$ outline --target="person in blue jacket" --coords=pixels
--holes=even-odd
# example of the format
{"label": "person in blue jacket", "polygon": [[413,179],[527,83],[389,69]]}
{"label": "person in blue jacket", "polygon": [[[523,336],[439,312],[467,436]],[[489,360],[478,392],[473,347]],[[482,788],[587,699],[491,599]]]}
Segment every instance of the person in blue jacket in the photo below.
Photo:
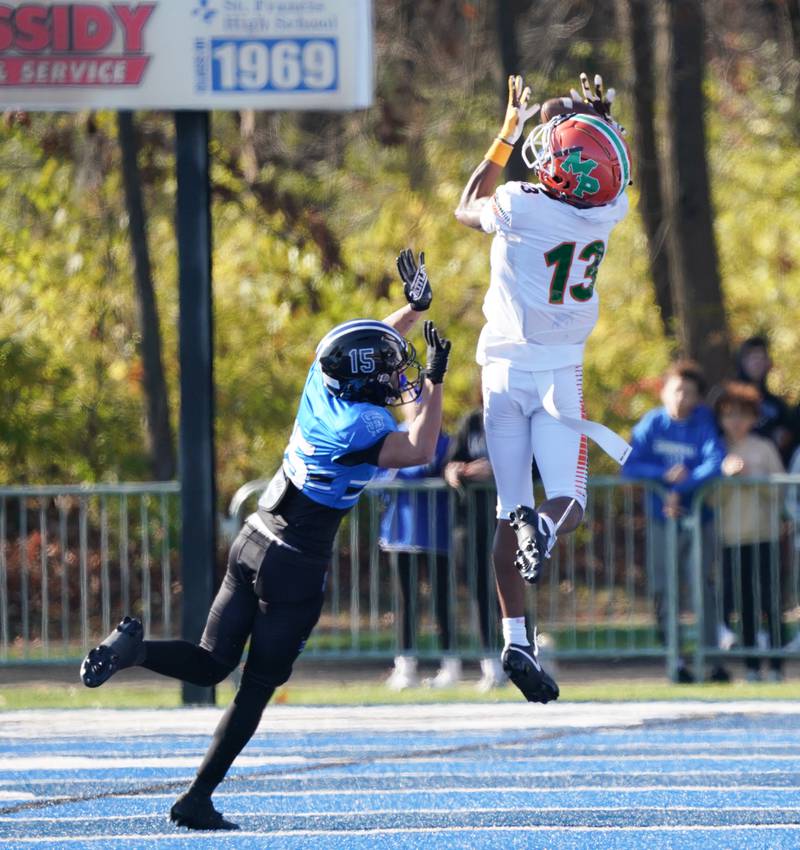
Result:
{"label": "person in blue jacket", "polygon": [[[691,598],[692,576],[695,570],[702,570],[704,581],[704,640],[707,646],[716,648],[718,627],[713,580],[713,515],[705,505],[702,514],[702,564],[693,564],[692,529],[687,521],[694,493],[705,483],[721,475],[721,466],[725,453],[713,413],[702,401],[705,390],[705,379],[699,366],[692,361],[682,360],[672,364],[665,374],[661,397],[663,406],[650,411],[635,426],[632,433],[632,450],[622,470],[622,475],[628,478],[655,481],[667,490],[664,500],[656,492],[649,495],[647,508],[650,521],[652,549],[651,579],[657,625],[662,642],[666,642],[667,621],[666,578],[666,519],[671,518],[678,522],[679,598]],[[676,680],[684,684],[695,680],[681,657],[675,676]],[[730,681],[727,672],[721,666],[714,666],[709,677],[715,681]]]}
{"label": "person in blue jacket", "polygon": [[[438,674],[424,683],[434,687],[446,687],[456,685],[461,676],[461,659],[450,654],[453,642],[450,621],[450,534],[447,490],[440,490],[430,494],[424,490],[385,491],[385,507],[380,524],[379,547],[389,553],[396,569],[402,605],[400,627],[400,652],[395,658],[394,669],[387,682],[388,687],[398,691],[418,684],[416,648],[417,627],[420,619],[421,607],[417,592],[419,584],[412,574],[426,566],[434,601],[435,616],[440,649],[445,653]],[[444,432],[440,432],[433,460],[427,464],[395,470],[386,470],[383,476],[386,480],[415,481],[442,477],[450,440]],[[415,405],[408,405],[402,408],[407,420],[399,428],[410,428],[420,408]]]}
{"label": "person in blue jacket", "polygon": [[[397,258],[407,304],[383,320],[357,319],[333,328],[318,345],[299,404],[295,425],[280,467],[232,545],[226,574],[211,608],[199,646],[186,640],[144,641],[141,621],[128,617],[84,659],[80,675],[86,687],[99,687],[120,669],[136,665],[201,686],[217,685],[237,667],[247,642],[250,646],[238,691],[220,721],[204,759],[189,789],[176,800],[169,813],[176,824],[199,830],[239,829],[212,806],[211,795],[257,728],[263,711],[276,688],[288,680],[295,662],[320,615],[336,529],[380,468],[400,468],[428,463],[433,458],[441,427],[443,386],[451,344],[426,320],[427,365],[423,371],[406,336],[431,303],[432,292],[421,253],[419,267],[408,249]],[[420,399],[420,412],[408,432],[399,432],[387,407]]]}

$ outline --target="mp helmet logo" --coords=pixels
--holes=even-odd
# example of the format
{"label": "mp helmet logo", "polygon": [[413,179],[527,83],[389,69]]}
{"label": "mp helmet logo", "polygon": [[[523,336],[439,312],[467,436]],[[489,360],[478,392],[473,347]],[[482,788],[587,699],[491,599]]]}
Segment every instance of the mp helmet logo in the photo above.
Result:
{"label": "mp helmet logo", "polygon": [[590,159],[581,159],[581,149],[575,149],[570,152],[568,157],[564,159],[561,166],[563,170],[576,175],[578,183],[572,194],[578,198],[583,198],[585,193],[592,194],[596,193],[600,187],[599,181],[591,175],[598,165],[597,161]]}

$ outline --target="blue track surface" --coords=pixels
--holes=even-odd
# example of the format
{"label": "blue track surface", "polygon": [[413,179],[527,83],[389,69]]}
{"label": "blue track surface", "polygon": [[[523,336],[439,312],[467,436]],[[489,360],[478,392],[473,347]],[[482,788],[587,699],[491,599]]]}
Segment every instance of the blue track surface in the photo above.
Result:
{"label": "blue track surface", "polygon": [[[519,705],[526,722],[517,730],[507,721],[491,729],[492,706],[476,706],[486,717],[480,729],[447,722],[449,707],[439,706],[441,723],[429,713],[382,730],[382,718],[371,722],[368,708],[352,719],[333,714],[294,720],[289,709],[279,716],[288,723],[270,732],[269,711],[258,734],[215,797],[216,806],[242,827],[242,833],[196,834],[172,826],[165,817],[171,803],[192,777],[214,725],[187,712],[191,722],[182,730],[174,712],[150,713],[140,734],[128,728],[115,735],[109,725],[126,713],[90,712],[54,713],[50,731],[47,712],[5,714],[6,734],[0,733],[0,850],[12,847],[93,848],[364,848],[605,848],[748,848],[800,848],[800,712],[734,714],[703,707],[692,716],[653,715],[606,726],[587,714],[593,729],[575,711],[559,725],[559,711],[547,709],[547,726],[536,727],[536,707]],[[39,725],[38,737],[13,734],[27,723]],[[408,715],[413,709],[398,706],[394,711]],[[161,716],[171,722],[159,730]]]}

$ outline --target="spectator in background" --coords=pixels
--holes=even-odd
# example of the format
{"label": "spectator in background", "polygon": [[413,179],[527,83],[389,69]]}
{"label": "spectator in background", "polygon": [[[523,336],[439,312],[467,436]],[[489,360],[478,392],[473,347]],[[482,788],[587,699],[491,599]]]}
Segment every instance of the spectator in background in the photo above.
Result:
{"label": "spectator in background", "polygon": [[[794,551],[790,555],[793,564],[800,563],[800,487],[796,484],[790,484],[787,488],[785,503],[785,510],[792,523],[791,545]],[[792,475],[800,475],[800,446],[793,453],[787,472]],[[800,651],[800,629],[795,621],[795,633],[784,648],[791,651]],[[789,599],[796,599],[796,593],[793,589],[788,593]]]}
{"label": "spectator in background", "polygon": [[[445,481],[456,491],[457,504],[453,532],[453,544],[458,574],[466,576],[469,585],[474,578],[474,586],[469,589],[474,592],[477,606],[480,636],[483,653],[478,690],[487,691],[506,683],[507,677],[493,647],[490,625],[496,621],[497,607],[491,588],[492,577],[490,542],[494,536],[496,521],[494,507],[494,494],[487,489],[468,489],[465,485],[493,482],[493,473],[489,462],[484,428],[482,403],[479,398],[480,405],[464,416],[450,445],[447,464],[444,470]],[[469,551],[474,551],[474,577],[470,568]]]}
{"label": "spectator in background", "polygon": [[[661,639],[666,644],[667,626],[666,519],[671,518],[678,522],[678,580],[679,600],[690,599],[694,572],[701,569],[704,581],[704,639],[706,646],[715,647],[717,643],[717,621],[713,579],[713,515],[706,505],[702,509],[702,564],[693,564],[692,527],[687,521],[694,493],[702,485],[719,475],[724,452],[712,411],[702,403],[705,381],[700,367],[695,362],[683,360],[672,364],[665,374],[661,397],[663,406],[648,412],[632,430],[632,452],[621,471],[624,477],[654,481],[667,488],[666,499],[654,494],[647,500],[651,523],[653,560],[651,576],[656,618]],[[673,679],[681,683],[691,683],[694,678],[682,656]],[[727,672],[720,666],[715,666],[708,677],[713,681],[730,681]]]}
{"label": "spectator in background", "polygon": [[[728,487],[722,489],[719,521],[723,547],[723,600],[726,623],[740,602],[739,616],[742,630],[742,647],[749,648],[756,647],[756,634],[763,616],[767,622],[767,633],[773,645],[780,645],[780,608],[775,612],[772,605],[774,582],[779,582],[778,570],[772,571],[772,552],[778,553],[779,524],[771,515],[770,489],[756,485],[743,485],[736,488]],[[754,386],[740,382],[728,382],[715,403],[715,411],[724,436],[727,453],[722,463],[723,476],[759,477],[782,473],[784,469],[776,447],[772,442],[754,431],[760,415],[760,395]],[[761,681],[760,659],[748,656],[745,660],[748,681]],[[770,677],[774,682],[782,679],[781,659],[773,658],[770,662]]]}
{"label": "spectator in background", "polygon": [[[421,584],[418,580],[424,566],[435,594],[435,613],[440,649],[449,654],[453,642],[450,628],[449,557],[450,535],[448,518],[448,496],[446,491],[428,492],[417,490],[387,491],[385,509],[380,524],[379,547],[389,553],[397,572],[401,598],[400,651],[394,661],[394,667],[386,685],[396,691],[418,685],[417,632],[420,608],[418,593]],[[441,477],[450,438],[440,431],[434,458],[430,464],[385,471],[384,479],[412,481]],[[461,677],[461,660],[456,656],[444,655],[438,673],[424,684],[439,688],[456,685]],[[417,404],[403,406],[406,421],[399,429],[407,431],[420,409]],[[432,496],[434,500],[432,528],[429,501]]]}
{"label": "spectator in background", "polygon": [[770,392],[767,386],[767,379],[773,365],[769,352],[767,338],[755,336],[747,339],[740,346],[737,358],[738,376],[740,381],[753,385],[760,393],[759,416],[754,433],[769,439],[775,444],[780,454],[784,465],[788,464],[791,457],[794,441],[792,417],[787,403],[780,397]]}

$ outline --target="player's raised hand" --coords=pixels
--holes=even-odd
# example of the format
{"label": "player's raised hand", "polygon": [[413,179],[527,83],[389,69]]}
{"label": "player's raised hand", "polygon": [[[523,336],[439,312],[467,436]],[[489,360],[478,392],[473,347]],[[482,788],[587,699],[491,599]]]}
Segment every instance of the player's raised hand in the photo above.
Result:
{"label": "player's raised hand", "polygon": [[399,274],[404,286],[404,294],[412,309],[420,312],[428,309],[432,300],[432,289],[428,278],[424,260],[424,252],[420,252],[418,266],[411,250],[407,248],[401,252],[396,261]]}
{"label": "player's raised hand", "polygon": [[531,92],[529,87],[524,86],[522,75],[511,75],[508,79],[508,103],[503,126],[498,137],[511,145],[515,144],[522,134],[525,122],[534,115],[541,108],[539,103],[529,104]]}
{"label": "player's raised hand", "polygon": [[605,120],[612,122],[611,109],[615,96],[615,89],[611,88],[604,90],[602,78],[599,74],[594,75],[593,87],[590,83],[587,74],[581,73],[579,78],[582,93],[578,93],[575,89],[571,89],[570,93],[574,101],[579,102],[583,101]]}
{"label": "player's raised hand", "polygon": [[427,361],[425,371],[427,378],[434,384],[442,384],[447,370],[451,344],[449,340],[440,336],[437,329],[431,320],[425,320],[423,332],[427,347]]}

